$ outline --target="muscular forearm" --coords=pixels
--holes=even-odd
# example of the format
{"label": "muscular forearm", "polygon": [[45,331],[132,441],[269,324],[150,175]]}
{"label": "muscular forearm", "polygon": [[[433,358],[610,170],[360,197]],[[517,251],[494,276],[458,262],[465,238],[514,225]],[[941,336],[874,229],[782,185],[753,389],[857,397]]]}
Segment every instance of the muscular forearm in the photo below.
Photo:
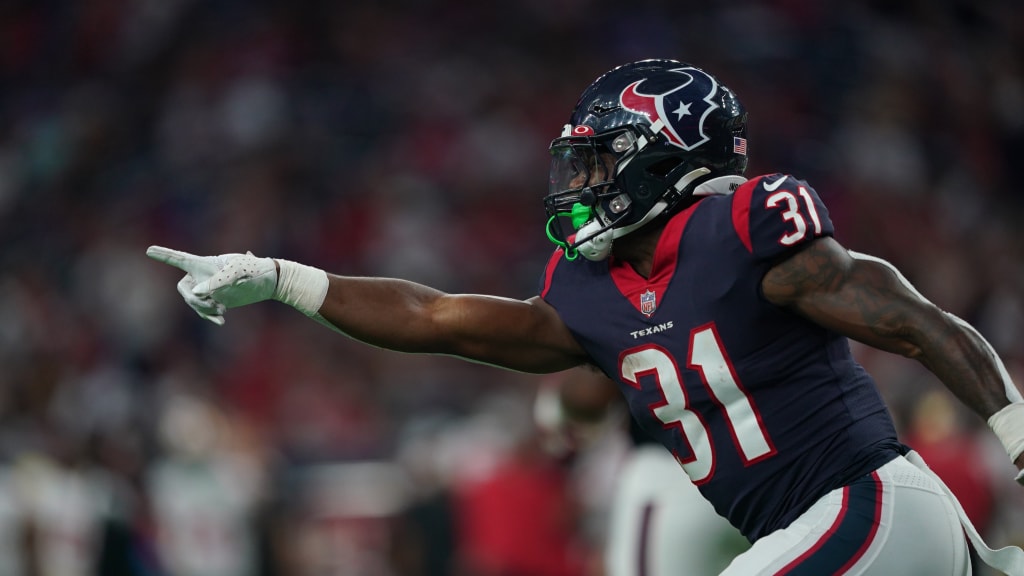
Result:
{"label": "muscular forearm", "polygon": [[979,332],[966,322],[940,309],[926,299],[889,263],[873,257],[852,253],[854,264],[851,268],[850,282],[843,292],[853,293],[860,303],[859,310],[861,318],[877,320],[869,326],[866,341],[916,359],[926,367],[967,406],[985,419],[996,434],[1019,469],[1024,469],[1024,431],[1019,423],[1022,397],[995,351]]}
{"label": "muscular forearm", "polygon": [[1012,401],[1021,401],[1021,396],[1007,375],[1004,367],[988,342],[975,330],[958,318],[948,313],[937,312],[934,318],[915,332],[915,353],[911,355],[938,377],[964,404],[986,419]]}
{"label": "muscular forearm", "polygon": [[968,407],[986,419],[1012,401],[1019,401],[1021,397],[991,345],[970,325],[953,315],[943,311],[917,292],[895,267],[883,260],[853,252],[854,262],[848,287],[843,291],[860,296],[859,310],[862,317],[871,320],[871,336],[866,339],[869,344],[874,340],[886,345],[879,346],[918,360],[927,368]]}
{"label": "muscular forearm", "polygon": [[456,351],[447,349],[449,338],[439,332],[432,319],[445,294],[433,288],[400,279],[329,276],[328,294],[318,312],[321,317],[346,335],[369,344],[389,349],[406,352],[451,353]]}
{"label": "muscular forearm", "polygon": [[769,271],[763,282],[764,295],[771,301],[792,310],[820,325],[877,348],[919,360],[971,409],[986,418],[1020,396],[992,348],[977,331],[961,320],[941,310],[915,290],[896,268],[884,260],[861,254],[848,252],[831,239],[821,239]]}
{"label": "muscular forearm", "polygon": [[319,318],[349,336],[372,345],[403,352],[446,354],[518,371],[542,373],[563,370],[586,362],[586,355],[550,306],[535,298],[527,301],[475,294],[449,294],[415,283],[397,279],[348,277],[329,275],[328,293],[318,313]]}
{"label": "muscular forearm", "polygon": [[[1017,454],[1021,444],[1020,427],[1016,422],[1021,404],[1024,399],[1010,378],[1001,360],[988,342],[971,326],[964,321],[948,313],[943,313],[946,330],[924,338],[918,359],[931,371],[964,403],[986,419],[1006,448],[1018,469],[1024,470],[1024,453]],[[1023,480],[1018,475],[1018,483]]]}

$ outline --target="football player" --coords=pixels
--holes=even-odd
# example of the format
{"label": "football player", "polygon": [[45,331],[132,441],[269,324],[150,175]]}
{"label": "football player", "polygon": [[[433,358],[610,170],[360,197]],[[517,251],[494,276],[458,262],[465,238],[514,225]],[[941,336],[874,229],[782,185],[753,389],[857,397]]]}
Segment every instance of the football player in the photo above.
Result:
{"label": "football player", "polygon": [[969,575],[966,533],[988,563],[1008,574],[1024,574],[1024,551],[1014,546],[992,551],[980,539],[949,492],[914,452],[898,441],[893,421],[870,375],[852,358],[848,338],[920,361],[965,404],[987,421],[1019,469],[1024,465],[1024,400],[990,345],[974,328],[925,299],[887,262],[850,251],[835,240],[829,212],[811,184],[782,173],[743,178],[747,163],[746,112],[736,95],[715,77],[696,67],[674,60],[646,60],[623,65],[599,77],[582,93],[561,135],[552,142],[547,234],[558,246],[544,271],[540,294],[525,300],[443,292],[401,279],[340,276],[291,261],[238,254],[202,257],[155,246],[147,254],[187,272],[177,286],[185,301],[203,317],[221,325],[227,309],[269,299],[280,300],[354,339],[397,351],[453,355],[514,370],[543,374],[589,363],[615,380],[635,419],[670,452],[712,506],[753,543],[724,570],[723,575],[794,574]]}

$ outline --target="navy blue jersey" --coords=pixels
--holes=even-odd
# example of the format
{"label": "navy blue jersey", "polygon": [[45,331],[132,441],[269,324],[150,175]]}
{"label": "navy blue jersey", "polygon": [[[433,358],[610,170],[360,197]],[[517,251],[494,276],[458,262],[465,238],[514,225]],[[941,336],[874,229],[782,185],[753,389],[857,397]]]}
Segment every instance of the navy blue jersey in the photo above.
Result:
{"label": "navy blue jersey", "polygon": [[768,302],[761,293],[761,280],[770,267],[808,241],[834,233],[828,211],[810,185],[787,176],[773,175],[748,180],[731,195],[711,195],[672,217],[658,242],[650,277],[644,279],[627,264],[613,258],[606,261],[566,260],[558,249],[547,266],[541,297],[553,306],[596,365],[618,382],[635,420],[650,435],[669,449],[715,509],[752,541],[790,523],[825,493],[845,484],[894,458],[901,450],[890,415],[870,376],[852,357],[847,339]]}

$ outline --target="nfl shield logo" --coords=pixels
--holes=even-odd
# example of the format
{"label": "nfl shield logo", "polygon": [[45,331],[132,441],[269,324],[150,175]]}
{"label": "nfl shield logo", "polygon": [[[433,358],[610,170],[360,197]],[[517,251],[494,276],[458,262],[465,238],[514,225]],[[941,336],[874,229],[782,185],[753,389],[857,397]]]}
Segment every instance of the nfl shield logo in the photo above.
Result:
{"label": "nfl shield logo", "polygon": [[644,315],[649,316],[654,313],[657,306],[656,299],[656,293],[649,289],[640,295],[640,310]]}

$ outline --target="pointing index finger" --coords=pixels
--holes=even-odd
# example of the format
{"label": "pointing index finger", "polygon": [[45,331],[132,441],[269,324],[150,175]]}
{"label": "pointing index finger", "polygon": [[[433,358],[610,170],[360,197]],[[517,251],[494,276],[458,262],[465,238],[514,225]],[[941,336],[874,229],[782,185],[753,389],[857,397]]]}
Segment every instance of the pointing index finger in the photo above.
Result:
{"label": "pointing index finger", "polygon": [[145,254],[153,259],[170,265],[178,268],[188,273],[192,273],[196,271],[200,258],[192,254],[160,246],[149,246]]}

